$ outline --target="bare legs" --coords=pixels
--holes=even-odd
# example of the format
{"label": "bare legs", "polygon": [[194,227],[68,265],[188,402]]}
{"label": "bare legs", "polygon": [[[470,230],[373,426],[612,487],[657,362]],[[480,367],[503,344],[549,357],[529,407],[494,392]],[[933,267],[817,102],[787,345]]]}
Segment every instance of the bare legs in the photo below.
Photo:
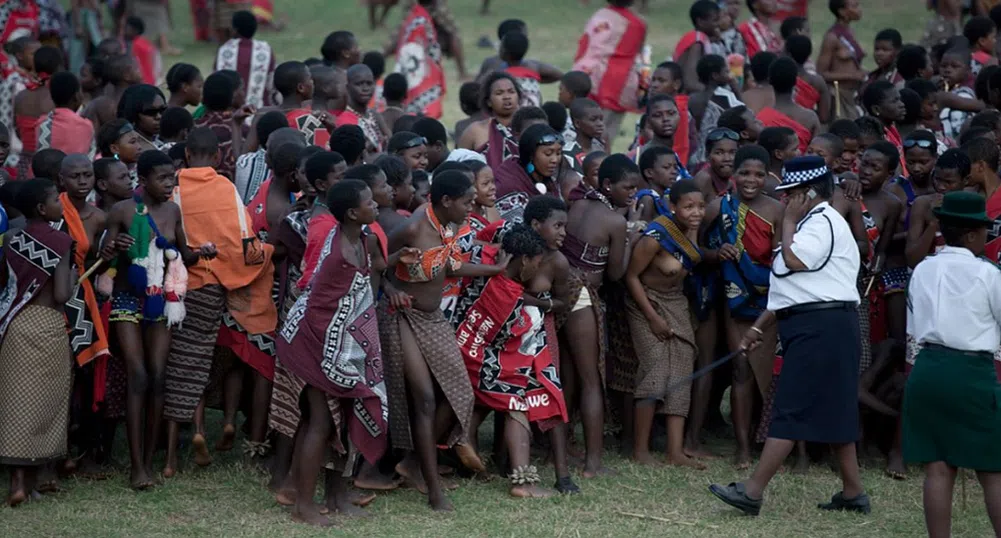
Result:
{"label": "bare legs", "polygon": [[[747,496],[753,499],[760,499],[765,488],[777,472],[795,445],[794,441],[769,437],[765,443],[760,460],[751,477],[744,482]],[[857,497],[864,492],[859,472],[856,451],[854,442],[833,447],[837,458],[843,485],[843,495],[846,500]]]}
{"label": "bare legs", "polygon": [[[216,451],[224,452],[231,450],[234,444],[236,433],[236,416],[242,396],[243,379],[244,369],[238,366],[230,369],[225,375],[223,383],[223,413],[224,417],[223,428],[223,434],[215,446]],[[233,353],[227,349],[223,353]]]}
{"label": "bare legs", "polygon": [[[438,472],[435,431],[434,426],[436,411],[436,398],[433,378],[428,368],[409,323],[401,319],[399,325],[404,363],[404,370],[411,413],[411,429],[416,455],[419,460],[421,473],[426,484],[429,503],[435,511],[449,511],[453,509],[450,501],[445,497]],[[442,405],[449,405],[446,401]]]}
{"label": "bare legs", "polygon": [[[656,464],[660,463],[649,453],[650,435],[658,401],[651,399],[636,400],[635,409],[633,459],[642,464]],[[686,417],[677,415],[667,415],[666,421],[667,433],[667,455],[666,462],[670,465],[690,467],[701,470],[706,469],[705,465],[688,456],[684,449],[684,430]]]}
{"label": "bare legs", "polygon": [[[505,413],[506,424],[504,434],[512,469],[527,468],[530,464],[530,443],[531,437],[527,422],[518,421],[515,417],[514,412]],[[527,483],[525,484],[513,484],[509,492],[513,497],[526,498],[544,498],[553,496],[555,492],[547,488],[542,487],[537,483]]]}
{"label": "bare legs", "polygon": [[113,326],[125,359],[127,373],[126,428],[130,454],[131,472],[130,485],[135,489],[143,489],[153,486],[152,458],[156,448],[163,412],[166,362],[170,347],[170,332],[162,322],[148,326],[142,339],[140,325],[126,322],[116,322]]}
{"label": "bare legs", "polygon": [[300,424],[300,428],[306,428],[301,440],[296,449],[296,456],[293,462],[295,468],[297,496],[292,513],[293,519],[317,526],[328,526],[333,523],[321,512],[321,507],[314,502],[314,495],[317,479],[324,462],[326,444],[332,430],[332,423],[324,392],[307,385],[305,392],[309,413],[309,420]]}
{"label": "bare legs", "polygon": [[[701,435],[708,410],[712,386],[713,374],[709,373],[693,381],[692,396],[689,417],[688,432],[685,444],[686,453],[690,456],[712,455],[702,448]],[[696,370],[706,367],[714,361],[717,341],[717,318],[715,308],[710,313],[708,319],[700,323],[696,330],[696,341],[698,349],[696,360]]]}
{"label": "bare legs", "polygon": [[[951,536],[951,516],[953,492],[958,469],[940,461],[930,463],[925,466],[926,475],[923,487],[923,501],[927,531],[930,538],[947,538]],[[1001,536],[1001,473],[977,472],[977,477],[983,489],[986,507],[995,535]]]}
{"label": "bare legs", "polygon": [[[730,394],[733,424],[737,445],[737,451],[735,455],[735,464],[741,469],[749,469],[751,462],[751,424],[757,384],[751,362],[753,360],[757,366],[772,364],[769,355],[774,355],[775,343],[775,330],[771,329],[763,338],[761,345],[747,355],[740,355],[733,359],[732,385]],[[740,340],[753,323],[752,321],[738,320],[728,316],[724,323],[729,351],[733,352],[739,348]]]}
{"label": "bare legs", "polygon": [[603,447],[604,405],[604,394],[598,364],[601,343],[596,341],[597,323],[593,309],[587,308],[571,313],[564,328],[569,346],[569,354],[572,359],[580,385],[579,397],[581,414],[583,419],[586,453],[583,474],[584,478],[591,478],[609,470],[602,467],[601,458]]}

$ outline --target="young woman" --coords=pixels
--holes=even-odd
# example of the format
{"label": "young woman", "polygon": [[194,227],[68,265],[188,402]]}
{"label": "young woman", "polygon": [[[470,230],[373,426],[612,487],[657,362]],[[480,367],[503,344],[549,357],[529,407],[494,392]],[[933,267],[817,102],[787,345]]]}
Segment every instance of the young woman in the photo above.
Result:
{"label": "young woman", "polygon": [[[15,506],[27,500],[33,489],[38,466],[66,457],[72,375],[71,352],[67,335],[64,305],[71,297],[75,284],[77,271],[73,265],[73,242],[70,236],[53,228],[64,217],[56,185],[45,179],[26,180],[18,189],[19,210],[28,218],[26,227],[7,239],[4,245],[4,256],[11,272],[11,292],[27,299],[6,307],[2,315],[5,331],[0,353],[0,407],[3,411],[5,427],[0,432],[0,463],[10,468],[9,506]],[[25,401],[37,401],[40,405],[25,405]]]}
{"label": "young woman", "polygon": [[506,160],[517,154],[517,142],[510,128],[515,113],[518,109],[522,96],[520,87],[515,79],[509,74],[502,72],[493,72],[483,81],[480,99],[481,109],[489,114],[489,118],[475,122],[467,127],[457,145],[458,147],[484,153],[488,164],[495,170]]}
{"label": "young woman", "polygon": [[[743,335],[766,307],[772,252],[778,241],[777,224],[781,222],[783,208],[780,202],[764,194],[769,166],[768,152],[758,145],[748,145],[737,150],[733,165],[733,187],[721,197],[713,201],[706,210],[707,240],[703,254],[705,261],[720,265],[727,298],[723,319],[729,350],[736,351]],[[775,329],[770,329],[762,338],[764,345],[735,359],[731,392],[734,429],[737,442],[736,464],[746,469],[751,463],[751,424],[755,399],[754,386],[763,398],[771,382],[776,336]]]}
{"label": "young woman", "polygon": [[160,150],[163,145],[159,140],[160,126],[160,120],[167,107],[166,100],[159,88],[144,83],[127,89],[123,94],[118,106],[118,117],[126,119],[134,126],[140,142],[140,151],[153,150]]}
{"label": "young woman", "polygon": [[551,194],[561,198],[565,198],[556,176],[563,162],[562,147],[562,139],[549,125],[539,124],[527,128],[519,140],[517,158],[505,160],[499,167],[492,167],[496,180],[496,199],[495,207],[503,219],[508,220],[521,214],[530,198],[539,194]]}
{"label": "young woman", "polygon": [[598,172],[600,190],[587,189],[570,210],[566,238],[561,250],[571,265],[569,276],[569,311],[565,320],[560,320],[566,345],[560,344],[566,352],[561,357],[564,386],[568,402],[574,402],[576,396],[580,395],[580,409],[584,425],[586,455],[583,476],[589,478],[608,472],[601,464],[603,438],[605,366],[604,347],[604,316],[598,290],[604,279],[619,280],[625,275],[631,249],[630,237],[639,234],[635,209],[629,209],[627,218],[618,211],[633,204],[639,179],[639,170],[625,155],[617,154],[606,158]]}
{"label": "young woman", "polygon": [[636,373],[633,460],[644,465],[656,463],[649,451],[650,434],[655,414],[659,411],[667,414],[666,424],[668,437],[667,462],[672,465],[705,469],[705,465],[687,456],[684,450],[684,424],[689,410],[691,385],[685,380],[691,373],[696,353],[695,332],[684,287],[684,281],[695,265],[702,262],[702,254],[697,245],[698,231],[706,212],[703,194],[690,182],[684,182],[671,191],[670,198],[672,217],[659,216],[649,225],[633,250],[625,278],[629,294],[626,304],[630,329],[638,358],[638,368]]}
{"label": "young woman", "polygon": [[201,104],[202,90],[204,80],[198,68],[193,65],[185,63],[177,63],[170,68],[166,75],[167,87],[171,94],[167,106],[176,107],[196,107]]}
{"label": "young woman", "polygon": [[96,139],[98,150],[103,157],[114,158],[125,164],[129,171],[130,180],[134,189],[138,184],[138,179],[136,173],[136,166],[139,156],[142,151],[140,136],[135,130],[134,125],[125,119],[117,119],[103,125],[97,134]]}
{"label": "young woman", "polygon": [[499,211],[495,208],[497,187],[492,169],[484,163],[476,160],[471,160],[467,162],[474,175],[474,187],[476,191],[476,196],[470,218],[470,224],[474,232],[478,232],[490,224],[501,219]]}
{"label": "young woman", "polygon": [[384,230],[389,233],[404,221],[407,215],[400,213],[397,208],[404,207],[409,207],[414,195],[414,189],[412,183],[412,172],[403,159],[395,155],[382,155],[373,163],[380,168],[386,176],[386,180],[393,191],[389,205],[379,207],[379,215],[377,220]]}
{"label": "young woman", "polygon": [[410,131],[401,131],[392,135],[389,140],[387,150],[389,154],[398,156],[404,160],[410,170],[422,170],[427,171],[428,167],[428,163],[427,140],[423,137]]}
{"label": "young woman", "polygon": [[[189,249],[181,222],[180,209],[171,199],[175,185],[175,170],[170,156],[158,151],[147,151],[140,156],[138,170],[142,192],[111,207],[104,247],[124,251],[116,257],[116,269],[110,321],[125,360],[128,377],[126,428],[131,464],[130,486],[134,489],[146,489],[155,485],[152,459],[157,446],[164,404],[165,372],[171,337],[170,327],[183,321],[183,309],[178,315],[177,308],[186,290],[187,273],[183,265],[193,265],[200,256],[211,258],[215,247],[205,246],[194,252]],[[147,279],[160,272],[163,282],[147,281],[147,285],[160,287],[163,291],[152,295],[147,288],[137,289],[128,279],[134,267],[143,268]]]}

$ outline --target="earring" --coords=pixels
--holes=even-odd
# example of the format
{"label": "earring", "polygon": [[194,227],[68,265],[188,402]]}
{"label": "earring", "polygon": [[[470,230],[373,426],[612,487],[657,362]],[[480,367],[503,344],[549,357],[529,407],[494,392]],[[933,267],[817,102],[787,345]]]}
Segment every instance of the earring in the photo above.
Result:
{"label": "earring", "polygon": [[118,152],[117,154],[116,152],[113,156],[114,159],[116,160],[120,160]]}
{"label": "earring", "polygon": [[532,174],[535,170],[535,168],[534,163],[529,163],[526,167],[527,172],[530,174]]}

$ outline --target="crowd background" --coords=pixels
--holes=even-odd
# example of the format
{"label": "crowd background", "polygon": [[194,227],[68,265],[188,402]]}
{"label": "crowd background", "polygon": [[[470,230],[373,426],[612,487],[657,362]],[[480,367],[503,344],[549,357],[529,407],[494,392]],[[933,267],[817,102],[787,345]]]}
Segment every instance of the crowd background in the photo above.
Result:
{"label": "crowd background", "polygon": [[[711,462],[709,473],[681,470],[640,468],[616,457],[614,444],[606,446],[607,458],[622,474],[587,482],[586,495],[526,503],[501,495],[508,485],[506,480],[466,485],[450,495],[458,511],[448,517],[427,512],[424,495],[402,489],[376,501],[370,508],[372,518],[342,524],[339,528],[320,530],[292,524],[262,486],[267,475],[247,472],[238,452],[219,456],[212,468],[198,469],[187,463],[184,475],[145,495],[135,495],[121,479],[83,485],[73,480],[63,482],[68,494],[13,510],[0,507],[0,533],[4,536],[190,536],[219,533],[240,536],[327,536],[332,535],[383,536],[507,536],[511,535],[614,536],[914,536],[924,532],[920,501],[921,481],[916,476],[902,483],[883,477],[881,457],[863,470],[863,479],[871,496],[881,499],[879,517],[862,519],[846,514],[816,512],[812,492],[835,488],[839,478],[826,468],[814,467],[805,475],[780,473],[769,493],[769,512],[752,521],[709,501],[703,491],[708,477],[731,476],[733,467],[727,458]],[[602,1],[552,0],[543,3],[514,0],[493,3],[490,14],[480,15],[480,0],[449,0],[449,6],[459,26],[468,71],[475,74],[483,58],[494,54],[493,47],[477,47],[482,36],[494,41],[498,21],[517,17],[528,22],[531,45],[528,56],[569,70],[582,27]],[[381,50],[403,12],[398,6],[388,17],[385,28],[369,30],[365,9],[355,0],[276,2],[275,10],[289,22],[282,32],[263,30],[258,38],[268,40],[280,61],[317,56],[323,37],[333,29],[349,29],[358,37],[362,51]],[[885,27],[899,28],[905,43],[917,41],[931,13],[920,0],[891,0],[865,3],[863,20],[853,25],[860,43],[870,51],[875,32]],[[646,14],[654,65],[664,59],[691,24],[687,16],[688,0],[650,0]],[[196,43],[188,1],[171,1],[172,45],[184,51],[180,56],[164,56],[164,65],[184,60],[209,73],[217,50],[214,44]],[[988,536],[989,529],[975,481],[970,481],[958,496],[953,529],[956,536]],[[442,123],[450,127],[465,116],[459,108],[457,91],[461,81],[453,61],[445,60],[448,89]],[[832,18],[824,1],[812,1],[808,13],[816,52],[822,30],[829,26]],[[613,147],[624,151],[636,119],[632,114],[623,121]],[[558,85],[545,85],[542,90],[545,101],[555,99]],[[218,431],[218,415],[211,413],[209,431]],[[481,443],[488,446],[492,432],[485,428]],[[126,449],[115,450],[119,458],[126,458]],[[967,509],[960,495],[970,497]],[[873,68],[871,54],[864,67]]]}

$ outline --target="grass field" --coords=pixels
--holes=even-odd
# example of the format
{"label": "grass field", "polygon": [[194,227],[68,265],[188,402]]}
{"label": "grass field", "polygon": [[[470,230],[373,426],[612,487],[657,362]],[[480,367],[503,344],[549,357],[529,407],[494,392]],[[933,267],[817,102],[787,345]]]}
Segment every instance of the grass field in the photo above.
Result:
{"label": "grass field", "polygon": [[[578,478],[584,495],[540,501],[519,501],[508,498],[506,481],[468,482],[450,495],[457,511],[447,516],[430,513],[423,497],[410,489],[382,496],[369,508],[375,518],[339,522],[334,530],[317,530],[291,522],[287,511],[277,506],[265,489],[266,475],[243,465],[237,452],[217,458],[213,467],[195,470],[189,460],[182,475],[151,492],[137,494],[128,489],[124,472],[105,482],[66,481],[64,493],[14,509],[0,508],[0,537],[238,536],[242,537],[381,536],[465,536],[642,537],[649,536],[714,537],[833,537],[918,536],[924,533],[921,505],[921,477],[914,468],[909,481],[897,482],[884,477],[879,460],[866,466],[863,478],[874,505],[871,517],[822,513],[814,506],[838,490],[839,481],[826,467],[814,466],[807,475],[779,474],[769,490],[763,515],[749,519],[715,501],[705,488],[711,481],[726,482],[745,477],[724,459],[712,462],[708,471],[640,468],[610,455],[607,462],[622,473],[616,477],[584,481]],[[529,21],[532,45],[529,55],[569,70],[581,28],[600,0],[591,0],[592,7],[581,7],[578,0],[531,2],[524,0],[495,1],[491,16],[478,16],[479,0],[449,0],[462,31],[469,70],[475,74],[481,60],[494,52],[474,46],[481,35],[494,36],[497,23],[512,16]],[[289,28],[278,34],[263,32],[282,61],[316,56],[324,35],[336,29],[353,29],[366,51],[382,47],[387,31],[369,32],[364,8],[355,0],[276,0],[280,11],[289,16]],[[864,18],[858,26],[859,41],[871,52],[872,38],[883,27],[899,28],[906,42],[919,39],[926,17],[922,2],[915,0],[864,2]],[[689,25],[686,0],[650,0],[650,36],[655,62],[664,58]],[[978,485],[968,481],[968,507],[963,509],[957,487],[953,535],[985,537],[991,534]],[[185,49],[182,59],[209,70],[215,47],[193,44],[187,1],[172,0],[177,44]],[[447,63],[450,89],[444,121],[449,127],[461,117],[456,98],[458,84],[453,63]],[[816,40],[832,21],[824,1],[812,1],[813,35]],[[116,456],[123,469],[128,458],[123,441]],[[716,442],[717,451],[730,453],[729,442]],[[541,470],[547,482],[552,481],[552,469],[544,466]],[[555,86],[546,87],[546,98],[555,97]],[[398,10],[389,19],[393,26],[401,15]],[[164,58],[167,65],[178,59]]]}

